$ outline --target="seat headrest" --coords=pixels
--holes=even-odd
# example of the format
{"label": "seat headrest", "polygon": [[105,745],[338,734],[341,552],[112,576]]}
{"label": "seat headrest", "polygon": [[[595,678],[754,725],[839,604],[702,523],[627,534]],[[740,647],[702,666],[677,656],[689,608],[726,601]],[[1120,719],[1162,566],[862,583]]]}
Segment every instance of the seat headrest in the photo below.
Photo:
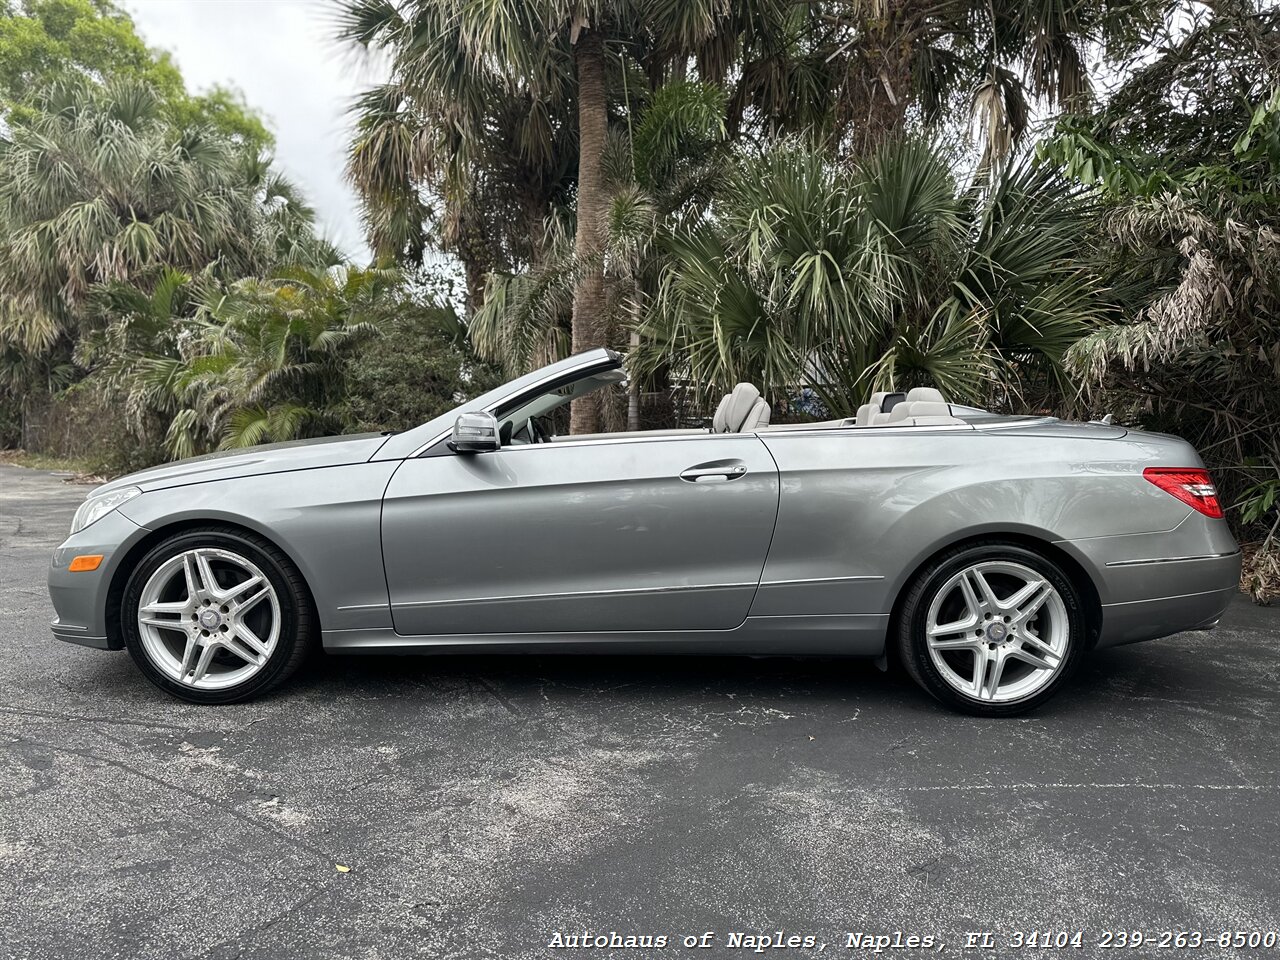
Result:
{"label": "seat headrest", "polygon": [[[742,432],[749,422],[754,423],[753,416],[758,417],[758,413],[753,414],[753,409],[758,402],[763,403],[759,390],[751,383],[739,383],[721,402],[713,419],[713,433],[735,433]],[[767,414],[764,423],[768,422]]]}
{"label": "seat headrest", "polygon": [[873,413],[883,412],[881,405],[884,397],[888,395],[886,391],[879,391],[872,394],[868,401],[868,405],[873,407]]}
{"label": "seat headrest", "polygon": [[903,402],[894,406],[892,410],[888,413],[886,422],[891,423],[898,423],[907,419],[911,416],[911,404]]}
{"label": "seat headrest", "polygon": [[944,402],[943,396],[939,390],[929,387],[917,387],[911,389],[906,396],[906,402],[933,402],[940,403]]}
{"label": "seat headrest", "polygon": [[870,424],[872,415],[878,411],[878,408],[871,402],[859,406],[855,420],[856,425],[863,426]]}

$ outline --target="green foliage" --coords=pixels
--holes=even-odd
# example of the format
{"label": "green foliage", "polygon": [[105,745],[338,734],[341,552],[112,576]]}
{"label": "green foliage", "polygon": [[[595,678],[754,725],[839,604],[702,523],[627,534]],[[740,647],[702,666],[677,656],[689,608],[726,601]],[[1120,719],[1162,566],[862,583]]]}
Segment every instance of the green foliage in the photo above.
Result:
{"label": "green foliage", "polygon": [[183,90],[180,75],[167,59],[154,56],[135,31],[130,18],[112,4],[96,4],[88,0],[23,0],[10,12],[0,16],[0,95],[9,104],[25,101],[29,93],[71,78],[73,74],[139,79],[171,96]]}
{"label": "green foliage", "polygon": [[109,0],[19,0],[9,12],[0,11],[0,112],[21,123],[32,116],[39,94],[51,86],[80,79],[131,80],[150,86],[171,120],[180,126],[204,125],[239,140],[254,151],[271,148],[273,139],[260,118],[247,106],[239,92],[218,86],[205,95],[189,96],[181,76],[167,54],[152,51],[139,36],[130,17]]}
{"label": "green foliage", "polygon": [[29,352],[48,350],[65,337],[75,338],[85,322],[84,300],[96,284],[131,283],[146,288],[165,267],[196,272],[209,266],[223,278],[259,272],[278,262],[329,262],[333,251],[313,236],[311,211],[296,201],[293,188],[245,146],[206,127],[180,128],[171,122],[153,88],[134,80],[117,80],[104,84],[79,80],[50,88],[29,121],[14,128],[10,142],[0,142],[0,343],[14,344]]}
{"label": "green foliage", "polygon": [[447,412],[464,401],[496,387],[505,379],[500,370],[475,358],[470,349],[465,328],[452,308],[433,305],[419,306],[407,304],[383,327],[383,336],[368,344],[352,363],[348,371],[349,393],[344,415],[351,430],[405,430]]}
{"label": "green foliage", "polygon": [[1242,521],[1247,524],[1253,524],[1263,519],[1276,505],[1280,498],[1280,480],[1271,479],[1250,487],[1243,492],[1235,508],[1240,511]]}
{"label": "green foliage", "polygon": [[856,0],[644,3],[618,0],[582,6],[558,0],[339,0],[337,34],[342,42],[386,56],[391,78],[360,99],[348,170],[362,197],[371,240],[379,254],[416,264],[430,246],[459,256],[467,269],[471,309],[480,308],[487,273],[537,272],[544,258],[541,224],[576,202],[578,154],[575,47],[583,30],[601,34],[608,56],[607,91],[611,131],[626,129],[638,181],[647,191],[664,182],[674,127],[701,126],[706,138],[758,143],[793,134],[815,137],[834,159],[857,158],[917,125],[960,131],[976,120],[989,162],[1005,158],[1027,132],[1033,104],[1075,111],[1091,99],[1087,57],[1090,46],[1105,43],[1121,54],[1160,23],[1168,4],[1152,0],[1125,3],[1004,0],[885,3]]}
{"label": "green foliage", "polygon": [[1095,407],[1109,407],[1148,426],[1182,434],[1200,449],[1229,501],[1237,501],[1242,536],[1262,535],[1280,452],[1280,9],[1246,3],[1225,6],[1190,23],[1182,35],[1168,38],[1156,56],[1139,65],[1103,110],[1059,127],[1042,152],[1096,192],[1103,206],[1098,233],[1098,257],[1118,300],[1118,316],[1069,349],[1068,366],[1084,380]]}
{"label": "green foliage", "polygon": [[146,434],[148,419],[159,416],[168,422],[164,445],[172,457],[190,456],[215,447],[223,449],[342,432],[349,380],[348,368],[363,346],[380,335],[398,303],[399,276],[389,270],[341,268],[326,270],[290,267],[265,280],[246,278],[223,286],[208,274],[195,278],[168,271],[148,297],[124,284],[106,285],[96,296],[102,313],[115,318],[81,351],[81,362],[94,366],[101,386],[125,396],[124,410],[139,434]]}
{"label": "green foliage", "polygon": [[671,261],[665,269],[659,306],[642,327],[641,367],[672,366],[716,394],[745,379],[778,397],[810,381],[834,414],[852,414],[871,391],[932,383],[956,398],[1024,407],[1070,396],[1060,368],[1066,349],[1104,315],[1101,284],[1078,254],[1087,230],[1088,207],[1071,187],[1045,167],[1026,162],[1009,167],[992,182],[961,191],[946,156],[926,141],[909,140],[889,145],[855,167],[831,165],[819,151],[800,143],[784,143],[738,162],[703,223],[669,234]]}
{"label": "green foliage", "polygon": [[247,278],[223,285],[207,271],[197,277],[167,270],[148,295],[127,284],[104,285],[94,293],[94,304],[106,324],[83,342],[77,360],[94,371],[88,381],[104,402],[110,397],[139,442],[162,436],[165,455],[172,457],[359,430],[405,429],[450,409],[468,395],[486,391],[498,383],[496,372],[470,355],[465,329],[451,308],[423,304],[408,295],[398,272],[375,268],[306,269],[292,266],[265,280]]}
{"label": "green foliage", "polygon": [[488,387],[493,374],[471,356],[462,328],[449,310],[421,307],[434,283],[428,270],[408,281],[397,271],[340,267],[338,251],[314,233],[314,212],[260,149],[271,138],[237,93],[220,87],[203,97],[189,97],[170,60],[147,49],[124,14],[107,0],[21,0],[0,10],[0,294],[0,441],[9,446],[24,438],[113,472],[136,469],[164,458],[339,432],[356,427],[405,426],[415,415],[431,415],[473,386]]}

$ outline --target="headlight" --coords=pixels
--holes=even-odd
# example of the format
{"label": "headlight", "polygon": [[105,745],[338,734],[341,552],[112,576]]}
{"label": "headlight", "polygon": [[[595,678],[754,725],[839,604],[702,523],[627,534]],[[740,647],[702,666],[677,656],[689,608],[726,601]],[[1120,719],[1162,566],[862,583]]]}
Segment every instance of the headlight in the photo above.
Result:
{"label": "headlight", "polygon": [[74,535],[143,492],[140,488],[131,486],[117,489],[100,495],[92,495],[79,507],[74,515],[70,533]]}

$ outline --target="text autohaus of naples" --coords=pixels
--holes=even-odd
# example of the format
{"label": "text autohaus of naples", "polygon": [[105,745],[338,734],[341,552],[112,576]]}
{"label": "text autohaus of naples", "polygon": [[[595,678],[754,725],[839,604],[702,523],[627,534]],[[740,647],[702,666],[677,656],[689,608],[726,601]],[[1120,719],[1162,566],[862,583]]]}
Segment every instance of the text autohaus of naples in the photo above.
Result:
{"label": "text autohaus of naples", "polygon": [[[556,931],[547,944],[548,948],[557,949],[587,948],[594,949],[660,949],[677,945],[692,949],[704,949],[716,946],[726,949],[737,949],[760,953],[774,949],[825,949],[827,942],[812,934],[789,933],[784,930],[765,932],[727,931],[723,935],[713,930],[673,937],[663,934],[659,935],[623,934],[616,931],[603,932],[583,931],[568,933]],[[937,948],[937,938],[932,935],[905,934],[901,931],[874,933],[860,931],[844,933],[842,946],[846,949],[869,950],[876,954],[889,949],[917,949],[932,950]]]}

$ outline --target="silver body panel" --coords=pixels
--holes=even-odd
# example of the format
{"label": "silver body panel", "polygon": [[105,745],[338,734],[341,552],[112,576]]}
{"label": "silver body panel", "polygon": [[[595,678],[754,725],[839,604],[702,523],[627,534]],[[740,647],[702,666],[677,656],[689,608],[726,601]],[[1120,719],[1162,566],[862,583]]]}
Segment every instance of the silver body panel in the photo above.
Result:
{"label": "silver body panel", "polygon": [[[383,510],[383,544],[394,626],[400,634],[492,634],[631,630],[729,629],[745,621],[762,574],[778,508],[778,473],[765,445],[755,436],[726,435],[656,438],[644,443],[556,443],[507,448],[491,455],[426,457],[404,461],[387,487]],[[736,480],[719,482],[687,482],[679,476],[686,470],[729,461],[743,470]]]}
{"label": "silver body panel", "polygon": [[[599,350],[530,374],[407,433],[263,447],[163,466],[115,481],[104,489],[137,485],[144,493],[68,539],[54,554],[49,577],[58,638],[108,649],[122,645],[112,605],[128,572],[153,543],[185,525],[229,522],[268,537],[292,558],[312,589],[327,649],[337,652],[518,649],[881,655],[896,601],[921,565],[946,547],[978,537],[1016,538],[1039,546],[1070,567],[1094,608],[1094,642],[1100,647],[1149,639],[1213,623],[1236,591],[1241,556],[1224,521],[1206,518],[1142,478],[1144,466],[1202,466],[1194,450],[1178,438],[1043,418],[978,417],[959,425],[763,430],[753,434],[643,433],[510,447],[482,454],[455,454],[444,445],[458,411],[493,411],[566,378],[617,366],[617,356]],[[92,573],[69,573],[72,556],[103,553],[103,564]],[[723,467],[727,474],[693,481],[682,473]]]}

